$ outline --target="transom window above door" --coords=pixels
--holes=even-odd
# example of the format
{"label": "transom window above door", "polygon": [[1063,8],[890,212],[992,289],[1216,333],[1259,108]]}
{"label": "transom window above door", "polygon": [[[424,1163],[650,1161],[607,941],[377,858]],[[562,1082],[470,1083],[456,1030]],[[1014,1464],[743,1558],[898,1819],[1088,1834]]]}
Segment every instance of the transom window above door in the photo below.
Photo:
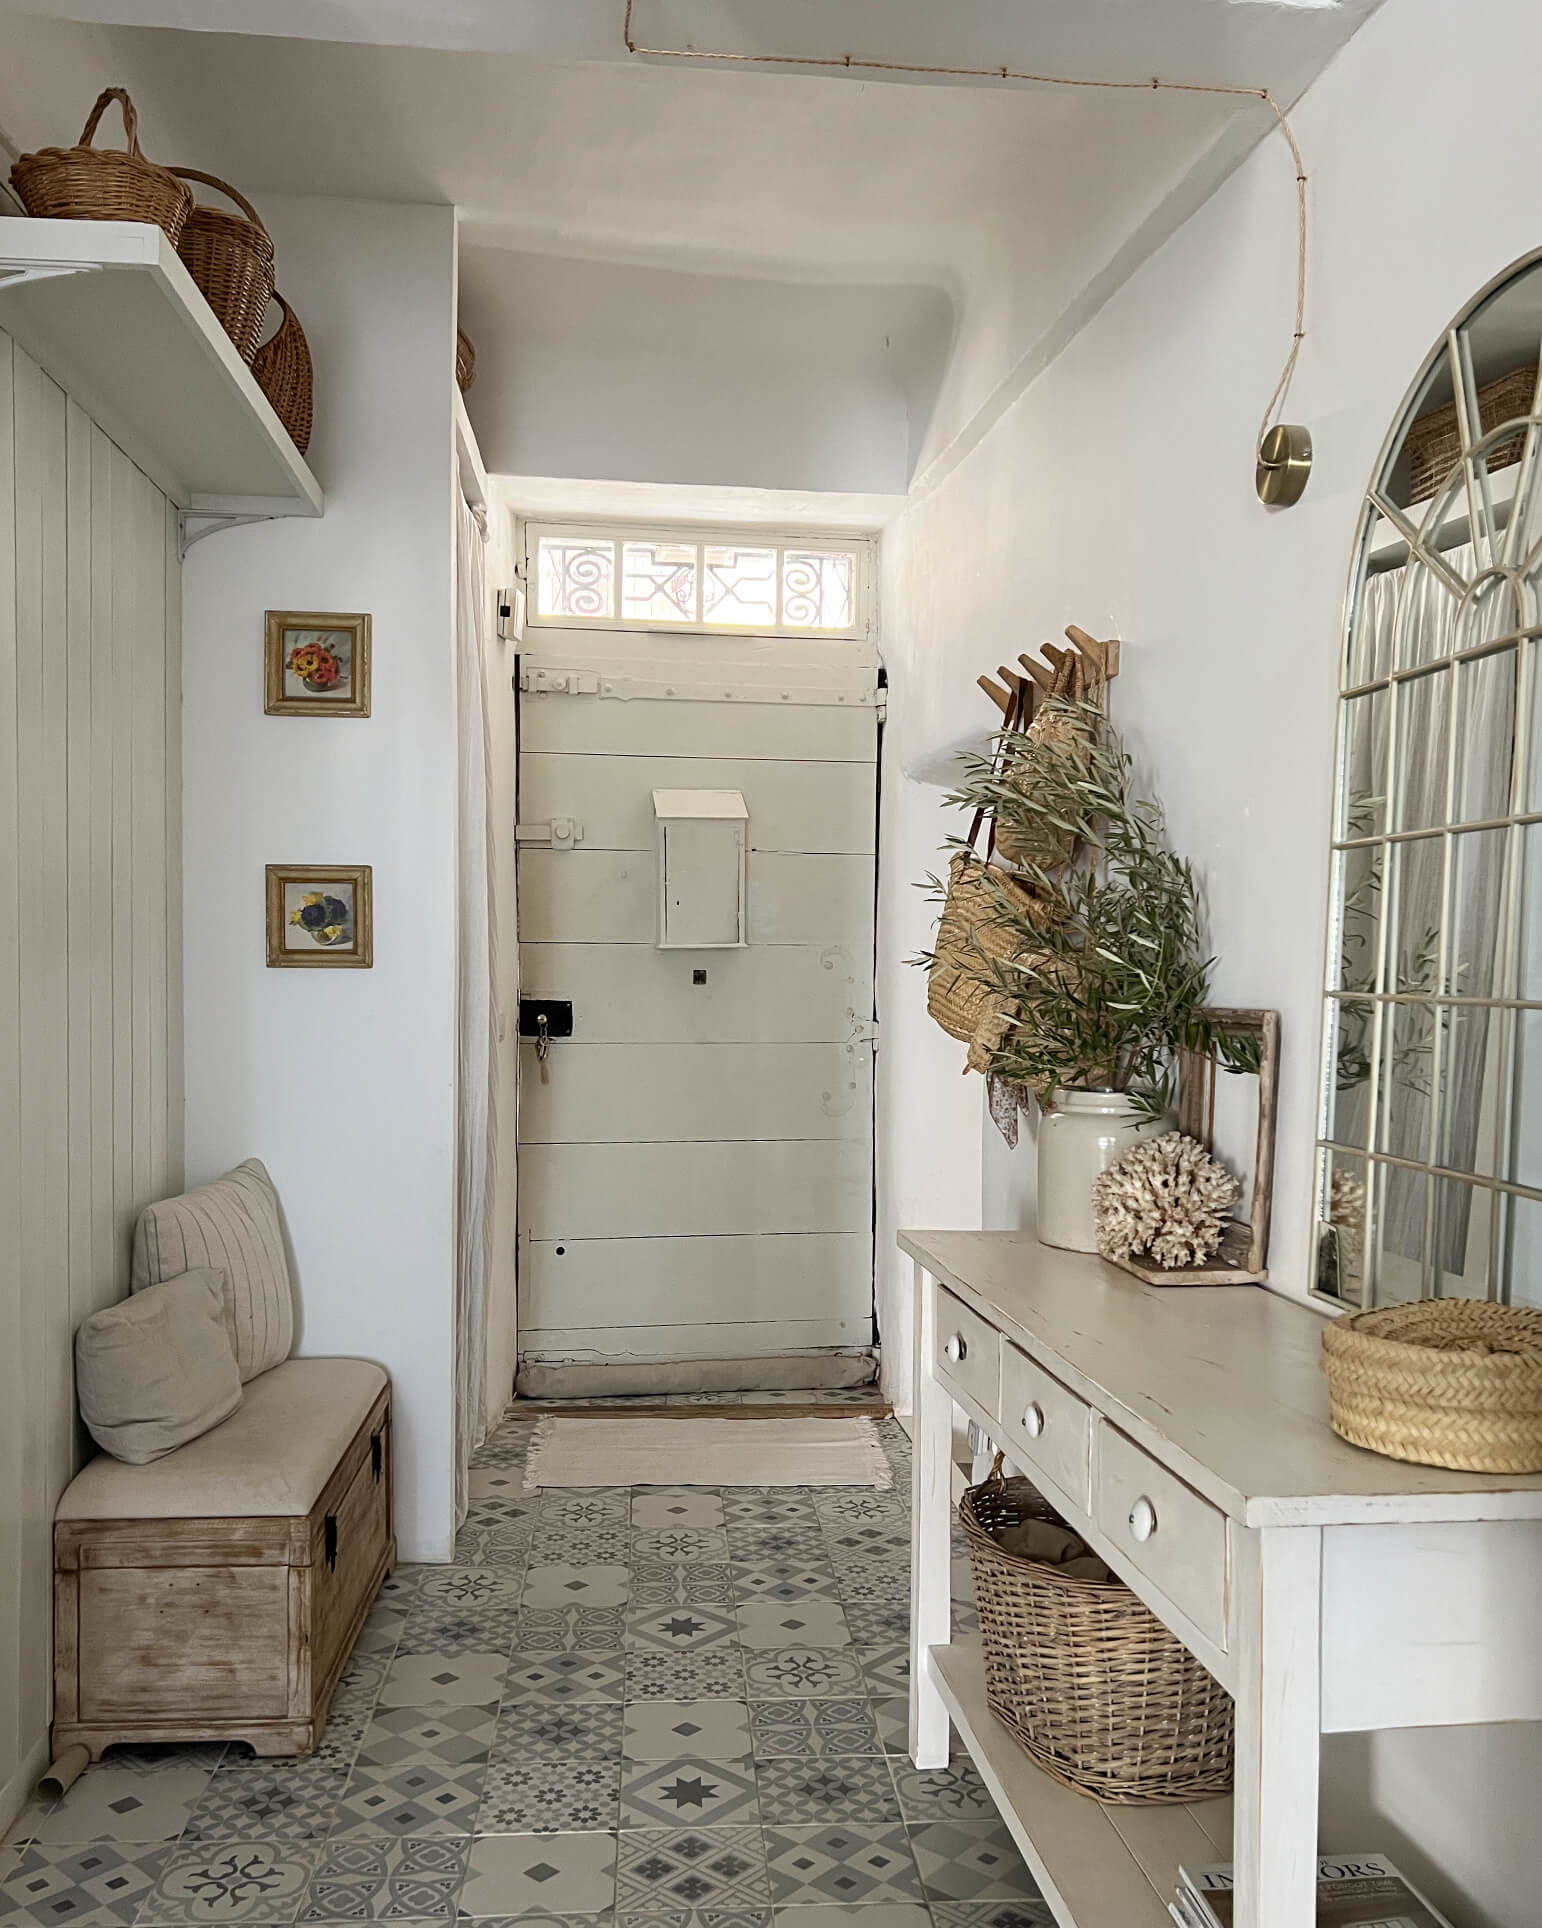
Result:
{"label": "transom window above door", "polygon": [[531,522],[525,525],[525,572],[531,625],[590,629],[655,630],[846,639],[866,637],[871,631],[873,545],[871,537],[814,535],[783,531],[601,526]]}

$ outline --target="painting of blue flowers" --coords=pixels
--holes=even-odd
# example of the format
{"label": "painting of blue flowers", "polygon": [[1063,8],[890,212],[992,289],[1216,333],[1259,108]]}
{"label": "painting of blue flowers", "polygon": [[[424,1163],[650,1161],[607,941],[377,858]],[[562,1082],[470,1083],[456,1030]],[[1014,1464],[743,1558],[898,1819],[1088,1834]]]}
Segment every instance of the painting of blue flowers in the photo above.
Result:
{"label": "painting of blue flowers", "polygon": [[323,966],[368,967],[372,966],[372,887],[370,866],[267,866],[267,961],[270,966]]}

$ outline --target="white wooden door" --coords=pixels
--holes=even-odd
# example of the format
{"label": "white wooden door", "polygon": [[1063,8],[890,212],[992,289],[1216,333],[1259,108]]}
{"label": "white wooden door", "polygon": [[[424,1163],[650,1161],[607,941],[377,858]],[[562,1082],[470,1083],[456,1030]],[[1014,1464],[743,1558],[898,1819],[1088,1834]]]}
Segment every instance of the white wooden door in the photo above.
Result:
{"label": "white wooden door", "polygon": [[[729,1358],[872,1343],[873,986],[877,738],[876,666],[869,644],[531,630],[521,657],[519,916],[522,997],[572,1000],[573,1038],[552,1043],[543,1083],[530,1039],[521,1043],[519,1320],[522,1356],[546,1360]],[[659,949],[653,790],[740,790],[747,806],[747,945],[741,949]],[[540,843],[544,825],[572,823],[574,842]]]}

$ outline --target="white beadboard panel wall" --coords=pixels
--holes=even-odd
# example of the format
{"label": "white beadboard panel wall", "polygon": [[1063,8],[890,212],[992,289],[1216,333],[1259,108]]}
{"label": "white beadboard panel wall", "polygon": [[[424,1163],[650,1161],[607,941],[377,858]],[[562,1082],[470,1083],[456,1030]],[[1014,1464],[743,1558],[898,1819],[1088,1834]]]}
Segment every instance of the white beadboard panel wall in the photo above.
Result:
{"label": "white beadboard panel wall", "polygon": [[82,1454],[73,1401],[73,1328],[126,1291],[132,1226],[141,1206],[182,1186],[180,803],[180,626],[175,515],[164,497],[54,382],[0,332],[0,1814],[3,1832],[47,1757],[54,1504]]}

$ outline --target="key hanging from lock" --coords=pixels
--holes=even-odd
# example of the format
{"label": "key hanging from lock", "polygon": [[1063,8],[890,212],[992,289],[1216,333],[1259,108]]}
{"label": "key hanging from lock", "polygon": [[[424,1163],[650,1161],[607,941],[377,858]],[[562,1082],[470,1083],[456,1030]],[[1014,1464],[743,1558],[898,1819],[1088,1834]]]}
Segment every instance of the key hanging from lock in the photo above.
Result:
{"label": "key hanging from lock", "polygon": [[543,1085],[549,1084],[549,1056],[550,1048],[549,1021],[545,1012],[538,1014],[535,1048],[539,1069],[540,1081]]}

